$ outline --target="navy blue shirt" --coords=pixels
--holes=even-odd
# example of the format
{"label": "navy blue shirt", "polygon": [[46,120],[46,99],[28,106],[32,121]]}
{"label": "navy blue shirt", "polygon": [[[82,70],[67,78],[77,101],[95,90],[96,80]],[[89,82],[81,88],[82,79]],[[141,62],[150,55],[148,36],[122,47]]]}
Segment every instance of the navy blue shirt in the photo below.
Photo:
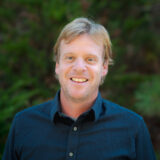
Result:
{"label": "navy blue shirt", "polygon": [[24,110],[15,115],[5,148],[3,160],[155,160],[155,157],[149,133],[142,117],[131,111],[109,101],[102,99],[101,95],[99,94],[91,109],[84,113],[76,120],[71,119],[60,112],[59,91],[53,100],[47,102]]}

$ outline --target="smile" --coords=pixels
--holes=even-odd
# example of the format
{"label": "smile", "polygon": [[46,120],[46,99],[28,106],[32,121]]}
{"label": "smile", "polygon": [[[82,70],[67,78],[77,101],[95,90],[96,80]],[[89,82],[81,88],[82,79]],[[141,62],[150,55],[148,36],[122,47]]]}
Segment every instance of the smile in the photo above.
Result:
{"label": "smile", "polygon": [[87,82],[88,80],[89,79],[81,78],[71,78],[72,81],[82,83],[83,82]]}

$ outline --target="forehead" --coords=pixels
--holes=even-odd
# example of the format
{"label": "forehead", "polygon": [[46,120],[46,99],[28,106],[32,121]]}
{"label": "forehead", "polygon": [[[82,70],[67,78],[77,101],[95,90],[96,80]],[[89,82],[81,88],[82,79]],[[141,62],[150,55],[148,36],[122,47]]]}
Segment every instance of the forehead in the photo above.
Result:
{"label": "forehead", "polygon": [[87,34],[83,34],[81,35],[80,35],[76,37],[69,41],[70,40],[65,40],[63,39],[60,44],[60,49],[59,47],[60,54],[63,54],[65,51],[65,53],[73,51],[76,52],[84,52],[88,53],[88,52],[92,53],[96,53],[101,54],[98,52],[103,52],[103,44],[102,42],[98,37],[89,35]]}

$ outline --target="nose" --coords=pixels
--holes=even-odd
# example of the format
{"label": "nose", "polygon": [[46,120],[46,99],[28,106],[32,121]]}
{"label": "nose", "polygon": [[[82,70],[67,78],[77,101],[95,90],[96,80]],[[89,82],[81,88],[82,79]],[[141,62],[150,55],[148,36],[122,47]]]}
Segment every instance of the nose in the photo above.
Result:
{"label": "nose", "polygon": [[84,72],[86,70],[86,66],[85,62],[82,58],[78,58],[78,60],[77,58],[74,64],[74,70],[77,72]]}

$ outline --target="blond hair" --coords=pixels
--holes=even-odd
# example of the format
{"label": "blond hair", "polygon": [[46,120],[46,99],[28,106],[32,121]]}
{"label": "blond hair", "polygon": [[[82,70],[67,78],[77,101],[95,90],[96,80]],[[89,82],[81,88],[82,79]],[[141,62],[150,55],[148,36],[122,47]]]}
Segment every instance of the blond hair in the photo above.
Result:
{"label": "blond hair", "polygon": [[76,18],[76,19],[72,21],[64,27],[60,34],[54,47],[54,60],[57,62],[59,62],[60,52],[60,44],[62,40],[65,40],[66,43],[69,43],[77,37],[83,34],[87,34],[91,36],[97,43],[102,42],[104,47],[104,62],[107,60],[109,64],[113,64],[112,56],[111,43],[109,35],[107,31],[102,25],[98,24],[93,21],[88,19],[89,18],[85,18],[81,17],[83,18]]}

